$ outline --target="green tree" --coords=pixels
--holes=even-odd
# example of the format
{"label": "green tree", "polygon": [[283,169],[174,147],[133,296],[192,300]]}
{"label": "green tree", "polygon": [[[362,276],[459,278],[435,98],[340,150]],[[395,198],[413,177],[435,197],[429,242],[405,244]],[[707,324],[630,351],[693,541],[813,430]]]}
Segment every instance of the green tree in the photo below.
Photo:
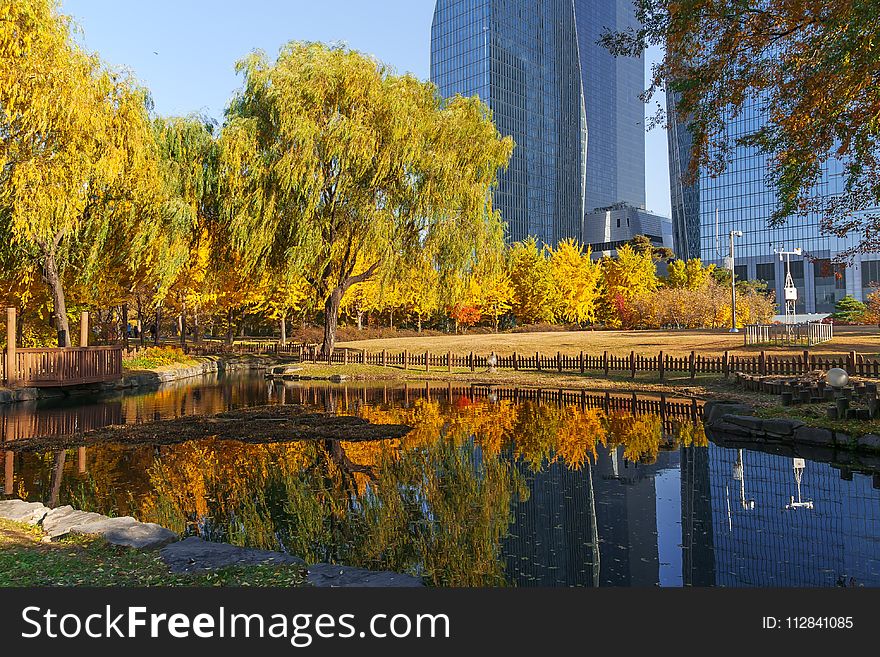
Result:
{"label": "green tree", "polygon": [[858,323],[863,322],[869,308],[863,302],[859,301],[850,295],[846,295],[835,304],[835,312],[831,315],[833,319],[850,323]]}
{"label": "green tree", "polygon": [[[258,52],[238,62],[237,69],[244,77],[244,85],[228,109],[228,122],[222,133],[223,185],[233,239],[249,269],[301,270],[324,306],[323,354],[332,353],[342,295],[353,285],[373,278],[382,265],[394,270],[417,257],[429,259],[442,277],[472,267],[481,251],[501,248],[502,228],[489,196],[499,168],[506,165],[512,150],[512,139],[499,136],[486,107],[476,98],[441,99],[434,86],[407,75],[397,76],[375,60],[345,48],[293,42],[284,47],[274,63]],[[357,270],[360,255],[367,251],[376,259]]]}
{"label": "green tree", "polygon": [[[690,165],[691,178],[701,166],[713,175],[724,169],[737,145],[752,146],[767,155],[778,203],[770,222],[777,225],[793,215],[822,211],[825,225],[841,236],[853,231],[864,236],[858,248],[875,251],[880,212],[858,212],[880,206],[880,48],[880,13],[874,0],[636,0],[640,28],[622,33],[605,32],[601,40],[615,55],[641,56],[645,47],[657,45],[665,48],[663,59],[654,66],[646,100],[662,87],[676,102],[676,112],[686,120],[693,138]],[[823,167],[832,157],[843,160],[844,193],[828,197],[812,193],[822,179]],[[731,144],[724,125],[741,115],[747,104],[760,101],[764,118]],[[659,105],[654,124],[664,121]]]}

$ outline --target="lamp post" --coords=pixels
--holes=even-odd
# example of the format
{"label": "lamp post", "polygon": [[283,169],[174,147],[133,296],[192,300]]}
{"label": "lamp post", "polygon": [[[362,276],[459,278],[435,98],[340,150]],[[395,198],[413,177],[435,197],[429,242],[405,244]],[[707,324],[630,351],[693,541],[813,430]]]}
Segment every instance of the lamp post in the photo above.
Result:
{"label": "lamp post", "polygon": [[732,311],[731,322],[731,328],[729,332],[734,333],[740,332],[737,326],[736,310],[735,269],[734,237],[742,237],[742,231],[736,230],[729,231],[730,253],[729,257],[730,261],[731,281],[731,307]]}

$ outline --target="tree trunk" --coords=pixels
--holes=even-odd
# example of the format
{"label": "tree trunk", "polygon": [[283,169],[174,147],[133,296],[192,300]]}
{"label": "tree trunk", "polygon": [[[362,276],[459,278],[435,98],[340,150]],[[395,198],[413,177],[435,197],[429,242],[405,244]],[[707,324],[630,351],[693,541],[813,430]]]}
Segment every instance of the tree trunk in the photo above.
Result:
{"label": "tree trunk", "polygon": [[363,311],[358,310],[357,315],[357,330],[360,331],[363,329]]}
{"label": "tree trunk", "polygon": [[287,342],[286,325],[286,311],[281,314],[280,321],[280,341],[282,346],[286,346]]}
{"label": "tree trunk", "polygon": [[199,319],[199,312],[195,312],[193,318],[193,342],[198,345],[201,341],[201,337]]}
{"label": "tree trunk", "polygon": [[45,254],[43,279],[49,288],[53,302],[53,312],[55,327],[57,331],[57,341],[59,347],[70,347],[71,343],[65,296],[54,253]]}
{"label": "tree trunk", "polygon": [[234,340],[234,331],[232,321],[232,317],[233,313],[230,307],[227,312],[227,333],[226,342],[228,345],[232,345]]}
{"label": "tree trunk", "polygon": [[392,309],[389,313],[389,328],[393,330],[394,326],[393,321],[394,312]]}
{"label": "tree trunk", "polygon": [[331,356],[335,344],[338,314],[342,296],[344,291],[342,287],[335,287],[325,302],[324,329],[324,336],[321,351],[321,356],[326,357]]}
{"label": "tree trunk", "polygon": [[185,352],[186,346],[186,321],[185,310],[179,314],[178,325],[180,337],[180,343],[181,347]]}
{"label": "tree trunk", "polygon": [[127,350],[129,346],[128,334],[129,332],[129,326],[128,307],[127,303],[124,303],[121,308],[122,339],[123,347]]}
{"label": "tree trunk", "polygon": [[154,343],[155,346],[158,346],[160,340],[161,326],[161,307],[157,307],[156,312],[155,322]]}
{"label": "tree trunk", "polygon": [[417,332],[421,334],[422,328],[422,318],[420,314],[418,315],[417,324]]}
{"label": "tree trunk", "polygon": [[495,315],[494,320],[494,332],[498,334],[499,319],[498,315]]}

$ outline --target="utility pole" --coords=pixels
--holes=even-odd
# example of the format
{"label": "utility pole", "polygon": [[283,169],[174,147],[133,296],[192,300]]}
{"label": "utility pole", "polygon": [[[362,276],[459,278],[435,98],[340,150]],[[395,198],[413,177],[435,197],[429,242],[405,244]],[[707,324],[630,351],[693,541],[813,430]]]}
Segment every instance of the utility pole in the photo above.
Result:
{"label": "utility pole", "polygon": [[729,332],[734,333],[739,332],[737,325],[736,309],[735,268],[734,237],[742,237],[742,231],[734,230],[729,231],[730,249],[730,253],[729,257],[730,261],[731,281],[731,307],[732,311],[731,322],[731,328]]}
{"label": "utility pole", "polygon": [[[725,261],[729,261],[729,267],[731,275],[731,324],[730,333],[736,333],[740,331],[737,327],[736,308],[735,271],[735,257],[734,238],[737,237],[741,238],[743,235],[742,231],[732,229],[729,233],[729,255],[724,258]],[[719,232],[719,210],[716,206],[715,213],[716,225],[715,229],[716,241],[716,252],[720,258],[724,254],[720,247]]]}

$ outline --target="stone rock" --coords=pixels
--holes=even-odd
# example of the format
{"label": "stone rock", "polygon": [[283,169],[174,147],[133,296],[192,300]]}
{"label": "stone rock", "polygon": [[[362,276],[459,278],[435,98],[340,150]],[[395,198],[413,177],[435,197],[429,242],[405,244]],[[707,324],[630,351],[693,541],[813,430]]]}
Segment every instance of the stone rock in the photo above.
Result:
{"label": "stone rock", "polygon": [[737,425],[754,432],[760,433],[764,431],[764,419],[748,415],[725,414],[721,419],[727,423]]}
{"label": "stone rock", "polygon": [[813,445],[817,445],[831,447],[835,446],[835,437],[833,432],[829,430],[805,425],[797,428],[794,433],[794,441]]}
{"label": "stone rock", "polygon": [[797,429],[805,424],[798,420],[782,418],[771,418],[763,420],[762,426],[765,432],[778,436],[785,437],[789,437],[793,435],[796,429]]}
{"label": "stone rock", "polygon": [[269,373],[274,376],[281,376],[289,374],[293,374],[302,370],[302,367],[297,365],[278,365],[270,368]]}
{"label": "stone rock", "polygon": [[330,382],[339,383],[346,381],[348,378],[348,376],[344,374],[334,374],[330,375],[328,379]]}
{"label": "stone rock", "polygon": [[70,527],[70,534],[93,535],[98,535],[111,544],[129,547],[141,550],[148,550],[157,549],[177,540],[178,535],[170,530],[153,523],[143,523],[129,516],[111,518],[105,517],[101,519]]}
{"label": "stone rock", "polygon": [[732,436],[749,437],[754,437],[756,433],[740,425],[730,423],[723,420],[717,420],[708,426],[710,431]]}
{"label": "stone rock", "polygon": [[0,501],[0,518],[13,521],[31,524],[38,524],[50,510],[42,504],[37,502],[28,502],[18,499],[12,499],[10,500]]}
{"label": "stone rock", "polygon": [[750,415],[753,409],[750,405],[732,401],[714,400],[710,400],[705,403],[703,409],[703,418],[707,425],[721,419],[721,417],[728,414],[743,415]]}
{"label": "stone rock", "polygon": [[107,518],[97,513],[83,511],[73,509],[70,505],[66,505],[52,509],[46,514],[41,523],[44,531],[52,540],[62,537],[70,533],[71,529],[76,526],[93,522]]}
{"label": "stone rock", "polygon": [[873,434],[866,434],[858,438],[857,444],[859,449],[876,451],[880,451],[880,436]]}
{"label": "stone rock", "polygon": [[308,566],[308,583],[317,587],[420,587],[424,585],[421,579],[410,575],[386,571],[374,571],[346,566],[322,563]]}
{"label": "stone rock", "polygon": [[162,548],[160,555],[172,572],[179,573],[199,572],[232,566],[268,564],[293,564],[305,567],[305,562],[298,557],[284,553],[234,546],[229,544],[206,541],[197,537],[190,537]]}

